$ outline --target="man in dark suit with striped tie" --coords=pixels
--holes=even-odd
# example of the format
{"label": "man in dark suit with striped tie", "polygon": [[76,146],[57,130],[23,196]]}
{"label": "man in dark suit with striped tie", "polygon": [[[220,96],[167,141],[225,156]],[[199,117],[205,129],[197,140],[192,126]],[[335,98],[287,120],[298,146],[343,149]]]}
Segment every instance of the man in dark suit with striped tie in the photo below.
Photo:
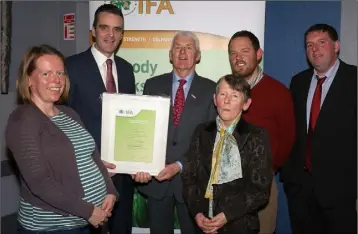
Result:
{"label": "man in dark suit with striped tie", "polygon": [[196,126],[200,123],[215,119],[216,113],[212,99],[216,86],[215,82],[200,76],[195,71],[195,66],[200,60],[200,50],[199,41],[195,33],[182,31],[178,33],[174,36],[169,54],[170,61],[173,65],[173,71],[169,73],[164,74],[148,79],[145,84],[143,94],[150,95],[162,95],[171,97],[172,105],[170,111],[170,118],[168,130],[166,164],[165,168],[161,171],[157,177],[151,178],[148,173],[138,173],[135,177],[135,181],[144,183],[137,188],[148,197],[148,205],[150,232],[157,234],[169,234],[174,232],[174,208],[176,208],[180,225],[181,233],[187,234],[191,234],[195,232],[196,226],[194,220],[190,215],[182,195],[182,182],[180,174],[182,167],[182,158],[189,146],[192,134]]}
{"label": "man in dark suit with striped tie", "polygon": [[[66,67],[71,83],[68,105],[74,109],[80,116],[86,127],[94,138],[96,143],[99,148],[101,147],[101,127],[102,105],[101,97],[103,92],[113,92],[120,93],[135,94],[135,80],[132,65],[125,60],[115,55],[115,51],[119,48],[119,44],[123,37],[124,22],[121,10],[115,6],[110,4],[104,4],[96,10],[94,19],[92,32],[95,42],[88,50],[70,57],[66,61]],[[112,212],[112,216],[109,220],[109,230],[111,234],[128,234],[132,233],[132,207],[134,188],[134,184],[130,175],[123,175],[117,174],[111,177],[120,197],[119,201],[114,206]],[[104,162],[107,167],[111,167],[115,166]]]}

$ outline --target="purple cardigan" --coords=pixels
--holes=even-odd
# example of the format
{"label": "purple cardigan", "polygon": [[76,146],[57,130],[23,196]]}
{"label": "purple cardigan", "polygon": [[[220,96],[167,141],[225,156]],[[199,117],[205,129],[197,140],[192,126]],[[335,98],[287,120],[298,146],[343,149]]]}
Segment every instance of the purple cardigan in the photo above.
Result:
{"label": "purple cardigan", "polygon": [[[94,207],[94,205],[83,200],[84,192],[80,180],[73,146],[65,134],[41,111],[34,104],[23,104],[13,111],[9,117],[5,133],[6,142],[14,157],[20,171],[21,191],[21,196],[25,201],[30,203],[45,210],[54,212],[66,216],[71,215],[83,218],[87,220],[91,217]],[[107,193],[119,197],[105,167],[101,161],[97,146],[92,156],[103,176],[107,187]],[[64,106],[56,106],[62,111],[83,126],[79,116],[75,111],[68,107]]]}

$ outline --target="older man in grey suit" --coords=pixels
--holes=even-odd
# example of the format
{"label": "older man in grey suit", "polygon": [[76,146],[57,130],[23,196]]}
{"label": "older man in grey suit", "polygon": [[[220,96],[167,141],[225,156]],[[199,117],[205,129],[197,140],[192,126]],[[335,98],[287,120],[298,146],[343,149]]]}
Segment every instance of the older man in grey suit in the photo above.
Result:
{"label": "older man in grey suit", "polygon": [[141,172],[136,174],[135,181],[142,183],[137,189],[148,197],[148,208],[150,224],[150,232],[157,234],[168,234],[173,233],[174,227],[174,207],[176,208],[182,234],[188,234],[195,233],[196,229],[195,223],[190,216],[186,205],[182,196],[182,183],[180,175],[182,168],[181,160],[189,145],[192,133],[196,126],[201,123],[206,121],[215,119],[216,113],[212,99],[213,94],[216,86],[214,82],[206,78],[199,76],[195,71],[195,66],[200,60],[201,56],[199,42],[198,38],[193,32],[181,31],[174,36],[169,53],[169,59],[173,66],[173,71],[159,76],[148,79],[145,84],[143,94],[148,95],[163,95],[171,97],[172,104],[170,112],[170,118],[168,130],[168,134],[166,164],[165,168],[155,178],[151,178],[148,173]]}

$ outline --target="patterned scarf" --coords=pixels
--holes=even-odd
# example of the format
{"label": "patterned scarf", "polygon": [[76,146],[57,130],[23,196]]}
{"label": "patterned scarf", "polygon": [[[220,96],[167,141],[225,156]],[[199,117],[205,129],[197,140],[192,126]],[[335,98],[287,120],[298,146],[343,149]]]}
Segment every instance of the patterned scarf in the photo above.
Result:
{"label": "patterned scarf", "polygon": [[206,190],[205,197],[213,201],[213,184],[223,184],[237,179],[242,178],[242,173],[240,152],[239,151],[236,140],[232,134],[240,118],[240,114],[228,128],[224,129],[224,128],[220,126],[220,118],[221,117],[217,116],[216,121],[217,127],[220,134],[220,138],[217,142],[213,152],[212,161],[212,166],[210,178]]}
{"label": "patterned scarf", "polygon": [[263,77],[263,71],[259,65],[258,67],[258,73],[256,77],[254,77],[256,78],[251,81],[253,82],[249,82],[249,84],[251,88],[252,89]]}

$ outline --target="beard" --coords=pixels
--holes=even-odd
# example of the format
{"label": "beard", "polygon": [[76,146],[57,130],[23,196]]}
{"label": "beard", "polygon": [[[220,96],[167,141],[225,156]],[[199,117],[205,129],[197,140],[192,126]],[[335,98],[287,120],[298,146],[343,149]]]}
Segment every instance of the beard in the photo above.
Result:
{"label": "beard", "polygon": [[232,70],[233,74],[238,78],[242,79],[246,79],[246,80],[250,79],[255,71],[255,68],[248,68],[248,69],[241,71],[236,71]]}

